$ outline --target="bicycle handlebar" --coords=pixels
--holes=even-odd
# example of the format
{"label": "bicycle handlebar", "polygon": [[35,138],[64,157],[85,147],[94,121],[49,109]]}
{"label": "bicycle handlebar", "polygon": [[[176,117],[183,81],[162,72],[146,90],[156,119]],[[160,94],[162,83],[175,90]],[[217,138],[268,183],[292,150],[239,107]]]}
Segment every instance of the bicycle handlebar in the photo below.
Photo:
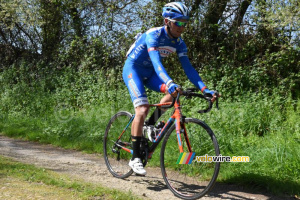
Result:
{"label": "bicycle handlebar", "polygon": [[[196,88],[189,88],[186,90],[182,91],[182,93],[181,95],[178,91],[176,99],[173,96],[172,104],[166,106],[162,106],[162,108],[170,108],[174,106],[175,102],[178,102],[179,100],[180,95],[186,96],[187,98],[198,97],[205,99],[209,104],[207,108],[202,110],[196,111],[199,113],[205,113],[209,112],[212,108],[213,106],[213,102],[211,100],[213,97],[206,96],[198,93],[194,93],[199,90]],[[216,96],[216,105],[217,109],[219,109],[218,104],[218,96],[219,96],[218,92],[215,92]]]}

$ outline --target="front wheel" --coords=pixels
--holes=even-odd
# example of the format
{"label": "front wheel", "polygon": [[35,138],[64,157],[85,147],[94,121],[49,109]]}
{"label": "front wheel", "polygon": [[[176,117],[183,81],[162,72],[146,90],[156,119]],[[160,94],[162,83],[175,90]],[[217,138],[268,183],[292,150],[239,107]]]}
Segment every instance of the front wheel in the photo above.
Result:
{"label": "front wheel", "polygon": [[130,160],[132,156],[132,154],[123,149],[127,149],[129,152],[132,148],[131,133],[131,128],[130,124],[134,116],[128,112],[122,111],[115,114],[110,120],[107,126],[104,137],[104,141],[103,145],[104,155],[105,162],[109,170],[112,175],[118,178],[126,178],[133,173],[132,169],[128,165]]}
{"label": "front wheel", "polygon": [[[183,133],[181,133],[182,143],[184,154],[180,155],[177,140],[175,125],[172,126],[166,135],[161,148],[161,165],[162,175],[169,189],[178,197],[184,199],[196,199],[201,197],[208,193],[213,186],[217,178],[219,172],[220,164],[219,162],[204,162],[204,160],[198,159],[202,156],[206,157],[206,155],[212,158],[211,156],[220,156],[220,150],[216,138],[212,130],[203,122],[197,119],[187,118],[184,122],[191,149],[194,154],[194,158],[191,160],[189,155],[191,155],[188,149]],[[182,164],[185,163],[189,163],[190,160],[190,164]],[[181,156],[181,159],[178,158]]]}

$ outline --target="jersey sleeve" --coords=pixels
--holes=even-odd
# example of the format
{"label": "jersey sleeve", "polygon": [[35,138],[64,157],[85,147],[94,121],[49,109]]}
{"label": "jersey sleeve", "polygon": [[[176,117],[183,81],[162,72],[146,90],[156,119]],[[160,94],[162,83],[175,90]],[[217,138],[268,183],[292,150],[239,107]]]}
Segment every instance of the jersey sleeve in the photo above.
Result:
{"label": "jersey sleeve", "polygon": [[159,32],[154,31],[148,34],[147,33],[146,39],[145,39],[149,56],[151,60],[155,70],[160,79],[167,85],[172,82],[172,79],[171,79],[163,66],[162,61],[158,47],[159,47]]}
{"label": "jersey sleeve", "polygon": [[187,48],[184,42],[182,41],[183,42],[179,45],[179,49],[177,51],[178,56],[185,73],[190,81],[198,88],[203,92],[206,87],[201,78],[199,75],[199,74],[191,64],[189,59],[187,55]]}

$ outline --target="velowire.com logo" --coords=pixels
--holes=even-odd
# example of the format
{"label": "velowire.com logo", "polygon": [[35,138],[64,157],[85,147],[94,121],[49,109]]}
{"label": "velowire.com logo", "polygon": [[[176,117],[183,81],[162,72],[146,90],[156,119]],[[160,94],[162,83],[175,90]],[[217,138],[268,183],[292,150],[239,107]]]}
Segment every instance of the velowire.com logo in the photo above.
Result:
{"label": "velowire.com logo", "polygon": [[194,161],[199,163],[200,162],[206,163],[217,162],[250,162],[250,157],[248,156],[231,156],[233,157],[228,156],[224,156],[220,154],[221,155],[215,156],[210,156],[207,154],[203,156],[196,156],[195,158],[195,154],[194,152],[191,152],[187,153],[180,153],[180,155],[178,159],[176,164],[190,164]]}

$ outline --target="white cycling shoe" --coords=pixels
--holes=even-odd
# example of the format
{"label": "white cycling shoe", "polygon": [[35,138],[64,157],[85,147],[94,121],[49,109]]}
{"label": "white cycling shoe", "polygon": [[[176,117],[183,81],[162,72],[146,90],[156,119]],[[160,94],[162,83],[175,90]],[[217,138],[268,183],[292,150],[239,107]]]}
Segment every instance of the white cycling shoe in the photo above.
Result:
{"label": "white cycling shoe", "polygon": [[143,166],[143,164],[140,158],[135,158],[134,160],[130,160],[129,165],[136,174],[142,175],[146,175],[146,171]]}

